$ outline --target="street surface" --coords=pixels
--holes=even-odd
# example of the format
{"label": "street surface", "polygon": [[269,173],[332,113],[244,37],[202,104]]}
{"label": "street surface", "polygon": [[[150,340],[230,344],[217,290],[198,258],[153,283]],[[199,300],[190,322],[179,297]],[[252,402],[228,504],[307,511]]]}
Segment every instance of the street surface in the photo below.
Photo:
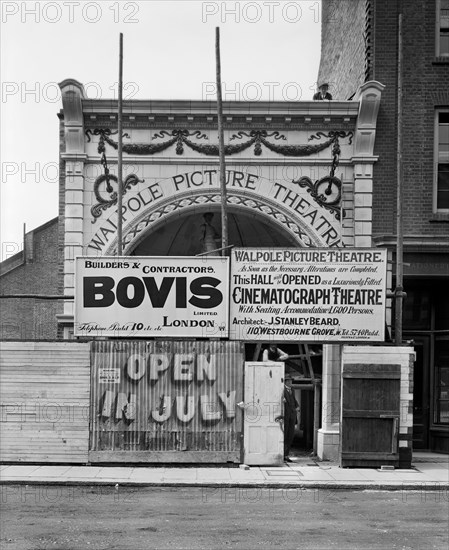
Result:
{"label": "street surface", "polygon": [[449,507],[447,490],[432,492],[408,491],[336,491],[329,488],[303,490],[299,489],[191,488],[174,488],[82,486],[1,485],[0,550],[50,549],[76,550],[81,549],[226,549],[374,549],[447,549],[449,545]]}

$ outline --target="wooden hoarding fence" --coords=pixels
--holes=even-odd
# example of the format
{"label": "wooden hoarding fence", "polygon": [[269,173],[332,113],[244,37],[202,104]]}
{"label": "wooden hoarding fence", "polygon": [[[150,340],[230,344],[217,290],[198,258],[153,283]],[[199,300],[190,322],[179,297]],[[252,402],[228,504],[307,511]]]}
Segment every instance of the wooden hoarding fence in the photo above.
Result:
{"label": "wooden hoarding fence", "polygon": [[11,462],[54,463],[86,463],[88,459],[89,419],[89,344],[73,342],[21,342],[0,342],[0,431],[1,435],[0,460]]}

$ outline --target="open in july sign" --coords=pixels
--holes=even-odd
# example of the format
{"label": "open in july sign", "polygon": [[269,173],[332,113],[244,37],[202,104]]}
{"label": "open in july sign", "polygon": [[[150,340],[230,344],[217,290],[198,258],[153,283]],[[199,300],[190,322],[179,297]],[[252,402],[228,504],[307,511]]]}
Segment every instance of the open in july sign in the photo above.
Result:
{"label": "open in july sign", "polygon": [[234,249],[232,253],[230,301],[230,338],[250,340],[338,342],[347,341],[384,341],[386,286],[386,250],[376,249],[253,249]]}

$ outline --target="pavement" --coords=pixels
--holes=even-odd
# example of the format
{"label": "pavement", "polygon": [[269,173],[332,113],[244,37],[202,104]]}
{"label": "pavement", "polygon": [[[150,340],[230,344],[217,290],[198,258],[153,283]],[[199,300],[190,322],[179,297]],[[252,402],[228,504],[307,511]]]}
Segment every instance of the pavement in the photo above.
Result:
{"label": "pavement", "polygon": [[0,465],[0,484],[21,484],[117,486],[200,487],[284,488],[316,488],[360,490],[364,489],[381,490],[435,490],[447,492],[449,488],[449,454],[421,453],[413,453],[412,469],[354,468],[340,468],[337,463],[319,461],[315,458],[304,456],[292,457],[293,461],[279,466],[248,466],[244,465],[204,466],[155,465],[145,466],[42,465],[22,464]]}

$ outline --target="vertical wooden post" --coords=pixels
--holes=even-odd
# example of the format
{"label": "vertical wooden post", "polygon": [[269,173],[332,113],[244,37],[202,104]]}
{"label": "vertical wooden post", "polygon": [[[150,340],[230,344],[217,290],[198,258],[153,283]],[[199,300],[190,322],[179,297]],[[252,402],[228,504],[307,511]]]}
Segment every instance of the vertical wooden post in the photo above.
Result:
{"label": "vertical wooden post", "polygon": [[398,122],[397,143],[397,213],[396,236],[397,240],[396,247],[396,278],[395,301],[395,345],[402,345],[402,326],[403,304],[403,243],[402,196],[403,179],[402,166],[402,68],[403,56],[402,13],[399,13],[398,26],[398,40],[397,89],[397,103],[398,113],[397,118]]}
{"label": "vertical wooden post", "polygon": [[320,417],[321,407],[321,380],[313,379],[314,403],[313,429],[313,453],[315,457],[317,455],[317,451],[318,431],[321,427]]}
{"label": "vertical wooden post", "polygon": [[216,27],[216,71],[217,93],[217,109],[219,148],[219,167],[220,181],[221,203],[222,246],[222,255],[227,255],[228,237],[227,205],[226,188],[226,176],[225,161],[224,138],[223,124],[222,101],[221,76],[220,45],[220,40],[219,27]]}
{"label": "vertical wooden post", "polygon": [[118,186],[117,193],[118,222],[117,227],[117,237],[118,241],[117,248],[117,255],[122,256],[122,175],[122,112],[123,108],[122,101],[123,75],[123,34],[120,32],[119,47],[119,70],[118,93],[118,154],[117,177],[118,178],[117,185]]}
{"label": "vertical wooden post", "polygon": [[[27,255],[26,236],[26,223],[23,223],[23,264],[26,264],[27,262]],[[2,259],[3,261],[3,258]]]}

